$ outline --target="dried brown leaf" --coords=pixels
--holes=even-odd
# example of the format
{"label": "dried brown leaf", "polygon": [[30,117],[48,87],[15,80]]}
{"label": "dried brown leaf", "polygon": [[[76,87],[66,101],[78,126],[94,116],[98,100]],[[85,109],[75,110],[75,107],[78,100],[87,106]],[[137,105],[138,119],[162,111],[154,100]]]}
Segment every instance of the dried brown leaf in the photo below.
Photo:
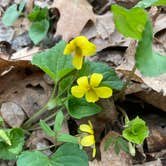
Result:
{"label": "dried brown leaf", "polygon": [[6,102],[1,105],[0,113],[6,123],[11,127],[20,127],[23,122],[25,119],[25,114],[21,107],[18,105],[12,102]]}
{"label": "dried brown leaf", "polygon": [[130,155],[122,151],[120,151],[118,155],[115,153],[114,148],[113,146],[110,146],[107,151],[104,150],[104,146],[105,142],[110,136],[115,135],[115,132],[111,131],[104,137],[104,138],[101,143],[100,147],[101,155],[101,162],[103,166],[112,166],[110,165],[117,166],[132,166],[132,161]]}
{"label": "dried brown leaf", "polygon": [[57,28],[55,36],[56,35],[62,35],[63,39],[67,41],[79,35],[83,28],[87,23],[90,19],[93,22],[95,22],[95,16],[92,10],[92,6],[86,1],[88,0],[56,0],[51,6],[51,8],[56,8],[59,10],[60,16],[59,20],[57,24]]}

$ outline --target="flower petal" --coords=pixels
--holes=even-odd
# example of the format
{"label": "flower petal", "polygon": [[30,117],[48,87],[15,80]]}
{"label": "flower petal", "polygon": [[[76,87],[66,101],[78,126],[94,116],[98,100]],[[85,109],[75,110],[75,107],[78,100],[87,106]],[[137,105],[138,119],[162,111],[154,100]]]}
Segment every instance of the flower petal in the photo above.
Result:
{"label": "flower petal", "polygon": [[82,98],[84,96],[85,92],[86,91],[79,86],[73,86],[71,89],[71,91],[72,95],[78,98]]}
{"label": "flower petal", "polygon": [[90,134],[94,134],[94,132],[90,125],[85,124],[81,124],[79,128],[81,131],[86,132]]}
{"label": "flower petal", "polygon": [[90,78],[90,84],[92,87],[96,87],[99,86],[99,85],[103,78],[103,75],[102,74],[94,73],[93,73]]}
{"label": "flower petal", "polygon": [[90,90],[86,92],[85,96],[87,101],[89,102],[93,102],[93,103],[99,100],[98,96],[96,94],[93,90]]}
{"label": "flower petal", "polygon": [[85,136],[81,139],[80,144],[83,146],[91,146],[95,144],[95,140],[94,135],[87,135],[89,136]]}
{"label": "flower petal", "polygon": [[92,44],[94,43],[89,42],[87,38],[84,36],[79,36],[74,39],[75,43],[75,45],[79,47],[81,49],[83,56],[90,56],[96,53],[96,45]]}
{"label": "flower petal", "polygon": [[111,97],[113,92],[111,88],[107,87],[101,87],[97,88],[94,88],[95,93],[96,93],[99,98],[107,98]]}
{"label": "flower petal", "polygon": [[96,52],[96,45],[92,44],[94,43],[89,42],[87,44],[86,42],[86,46],[85,44],[83,49],[82,47],[82,54],[85,56],[91,56],[95,54]]}
{"label": "flower petal", "polygon": [[95,157],[96,155],[96,146],[94,144],[92,155],[92,157]]}
{"label": "flower petal", "polygon": [[87,91],[89,89],[89,85],[88,78],[87,76],[83,76],[77,79],[77,83],[80,87],[85,89]]}
{"label": "flower petal", "polygon": [[64,52],[65,56],[66,54],[70,54],[74,52],[75,48],[75,44],[74,44],[73,40],[67,44],[64,50]]}
{"label": "flower petal", "polygon": [[83,60],[83,56],[78,54],[75,54],[73,58],[73,59],[72,63],[74,67],[78,70],[80,70],[82,68]]}

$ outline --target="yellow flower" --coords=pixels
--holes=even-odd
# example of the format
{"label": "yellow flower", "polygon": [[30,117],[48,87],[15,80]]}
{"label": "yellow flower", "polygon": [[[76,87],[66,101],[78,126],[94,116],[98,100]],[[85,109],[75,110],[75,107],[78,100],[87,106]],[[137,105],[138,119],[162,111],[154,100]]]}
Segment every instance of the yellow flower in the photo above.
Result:
{"label": "yellow flower", "polygon": [[96,153],[96,151],[95,140],[93,127],[90,121],[87,122],[90,124],[81,124],[79,128],[79,129],[82,133],[82,137],[80,141],[80,144],[83,146],[88,147],[92,147],[93,149],[93,151],[92,156],[95,157]]}
{"label": "yellow flower", "polygon": [[78,70],[82,68],[83,60],[84,56],[90,56],[96,53],[96,47],[93,43],[89,42],[87,38],[84,36],[78,36],[67,44],[64,51],[64,54],[74,54],[73,60],[72,62],[74,67]]}
{"label": "yellow flower", "polygon": [[102,86],[100,87],[99,85],[101,82],[103,78],[103,74],[93,73],[90,78],[90,81],[89,81],[87,76],[83,76],[79,78],[78,77],[77,83],[78,85],[72,87],[71,90],[72,95],[78,98],[82,98],[85,95],[86,100],[89,102],[95,102],[99,100],[99,98],[108,98],[112,96],[112,89],[108,87]]}

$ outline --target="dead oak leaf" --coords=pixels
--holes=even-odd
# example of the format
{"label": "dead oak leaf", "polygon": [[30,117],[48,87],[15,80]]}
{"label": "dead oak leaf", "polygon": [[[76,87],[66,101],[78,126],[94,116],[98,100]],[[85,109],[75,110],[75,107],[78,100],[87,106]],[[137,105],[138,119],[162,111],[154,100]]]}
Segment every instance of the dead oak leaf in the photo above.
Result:
{"label": "dead oak leaf", "polygon": [[59,10],[60,16],[59,20],[57,24],[57,28],[55,36],[60,35],[62,35],[64,40],[68,41],[69,40],[79,35],[83,28],[87,23],[90,19],[93,22],[95,22],[95,15],[92,10],[92,6],[86,1],[88,0],[57,0],[52,4],[51,8],[56,8]]}

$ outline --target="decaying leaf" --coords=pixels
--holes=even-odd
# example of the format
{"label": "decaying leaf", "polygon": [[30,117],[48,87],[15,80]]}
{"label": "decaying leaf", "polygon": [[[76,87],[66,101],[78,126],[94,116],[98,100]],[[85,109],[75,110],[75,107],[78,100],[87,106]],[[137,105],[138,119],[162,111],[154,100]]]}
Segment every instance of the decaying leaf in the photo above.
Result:
{"label": "decaying leaf", "polygon": [[155,22],[154,25],[154,33],[156,33],[166,28],[166,18],[164,13],[161,14],[157,17]]}
{"label": "decaying leaf", "polygon": [[14,31],[13,28],[9,27],[7,27],[4,25],[3,24],[1,20],[0,21],[0,41],[4,41],[11,42],[11,40],[12,40],[14,35]]}
{"label": "decaying leaf", "polygon": [[36,111],[43,106],[44,103],[46,103],[50,95],[51,91],[51,87],[46,84],[43,78],[43,73],[34,67],[32,67],[32,65],[25,61],[17,62],[13,62],[1,60],[0,63],[0,71],[1,75],[5,70],[7,70],[12,66],[14,67],[13,68],[10,72],[5,74],[6,75],[1,76],[0,83],[1,84],[0,91],[0,103],[8,101],[14,102],[19,105],[21,106],[28,116],[29,117]]}
{"label": "decaying leaf", "polygon": [[10,102],[6,102],[1,105],[0,113],[6,123],[11,127],[20,127],[23,122],[25,119],[25,114],[20,106],[14,103]]}
{"label": "decaying leaf", "polygon": [[156,159],[158,160],[142,163],[144,164],[137,164],[133,166],[163,166],[163,165],[160,159]]}
{"label": "decaying leaf", "polygon": [[111,130],[104,138],[101,143],[100,147],[101,155],[101,162],[103,166],[107,166],[111,165],[116,166],[132,166],[132,162],[131,157],[130,155],[122,151],[121,150],[117,156],[116,152],[115,154],[114,147],[111,145],[106,152],[104,149],[104,146],[105,142],[108,138],[114,134]]}
{"label": "decaying leaf", "polygon": [[92,6],[86,1],[88,0],[56,0],[51,6],[51,8],[56,8],[58,9],[60,14],[60,18],[57,24],[57,28],[55,36],[56,35],[62,35],[64,40],[68,41],[69,40],[79,35],[83,28],[87,23],[89,21],[95,22],[95,16],[92,10]]}
{"label": "decaying leaf", "polygon": [[161,117],[157,115],[153,114],[152,114],[148,116],[147,115],[146,119],[150,132],[149,137],[145,140],[147,140],[147,144],[148,152],[153,152],[160,151],[166,149],[166,126],[165,117]]}
{"label": "decaying leaf", "polygon": [[87,36],[97,47],[97,51],[100,51],[104,49],[105,48],[113,46],[119,46],[126,47],[129,45],[130,41],[130,39],[126,39],[119,33],[115,30],[115,24],[114,26],[113,16],[111,12],[107,12],[106,14],[100,16],[96,16],[96,24],[87,24],[87,25],[80,34]]}

